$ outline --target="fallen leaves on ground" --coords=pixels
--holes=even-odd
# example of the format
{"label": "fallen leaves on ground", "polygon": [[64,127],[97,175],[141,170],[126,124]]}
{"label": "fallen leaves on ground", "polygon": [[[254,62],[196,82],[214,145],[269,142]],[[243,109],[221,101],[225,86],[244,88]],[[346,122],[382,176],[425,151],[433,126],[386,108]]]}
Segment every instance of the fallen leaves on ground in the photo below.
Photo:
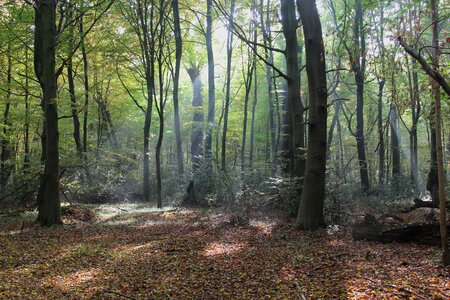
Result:
{"label": "fallen leaves on ground", "polygon": [[165,212],[147,212],[136,214],[123,213],[112,218],[94,223],[51,228],[31,227],[21,232],[3,228],[0,233],[0,299],[127,299],[235,299],[450,299],[450,269],[444,269],[439,266],[440,253],[438,248],[409,244],[382,244],[373,242],[353,241],[344,230],[307,233],[293,229],[293,225],[285,220],[254,215],[249,226],[240,227],[227,225],[227,217],[218,213],[207,214],[192,210],[177,210]]}

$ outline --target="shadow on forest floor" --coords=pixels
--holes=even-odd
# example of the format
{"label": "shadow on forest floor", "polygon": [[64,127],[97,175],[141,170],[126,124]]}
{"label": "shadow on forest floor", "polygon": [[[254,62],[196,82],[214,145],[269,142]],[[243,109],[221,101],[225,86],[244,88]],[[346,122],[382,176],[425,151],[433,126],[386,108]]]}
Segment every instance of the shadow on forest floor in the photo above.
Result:
{"label": "shadow on forest floor", "polygon": [[292,224],[278,218],[255,215],[249,226],[236,227],[227,224],[227,216],[217,212],[204,212],[192,210],[174,210],[156,211],[152,208],[138,206],[131,208],[115,207],[97,209],[101,219],[93,224],[81,223],[68,226],[45,229],[33,227],[21,232],[4,230],[0,236],[0,299],[123,299],[127,296],[133,299],[260,299],[269,298],[306,299],[417,298],[449,299],[450,295],[449,271],[438,268],[439,252],[437,248],[407,244],[392,244],[386,245],[368,242],[353,241],[345,231],[319,231],[307,234],[293,229]]}

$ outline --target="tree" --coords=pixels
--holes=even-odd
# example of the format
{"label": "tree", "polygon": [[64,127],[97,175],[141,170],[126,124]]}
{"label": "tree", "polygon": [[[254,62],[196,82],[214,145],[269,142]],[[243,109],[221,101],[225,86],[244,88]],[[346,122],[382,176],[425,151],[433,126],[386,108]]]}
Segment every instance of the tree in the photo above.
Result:
{"label": "tree", "polygon": [[[241,151],[241,169],[243,172],[246,168],[245,156],[246,156],[247,127],[248,119],[248,111],[250,96],[252,90],[252,86],[253,74],[255,70],[256,64],[256,56],[252,52],[250,48],[248,48],[247,55],[247,63],[242,65],[244,66],[242,71],[244,80],[245,89],[244,108],[243,112],[244,114],[243,119]],[[255,43],[257,39],[257,33],[255,28],[253,31],[253,39]]]}
{"label": "tree", "polygon": [[[80,123],[79,119],[77,101],[75,91],[73,64],[73,59],[71,55],[73,51],[74,45],[74,30],[75,24],[69,27],[68,48],[68,55],[70,57],[67,63],[67,77],[68,81],[70,98],[72,114],[73,124],[73,135],[76,148],[77,152],[81,153],[83,149],[80,133]],[[74,22],[73,17],[72,10],[74,9],[73,5],[69,3],[68,11],[68,18],[69,22]]]}
{"label": "tree", "polygon": [[418,53],[414,49],[407,45],[401,36],[398,37],[398,41],[405,51],[421,64],[422,67],[431,78],[432,94],[434,99],[430,114],[431,140],[431,165],[428,177],[427,188],[430,192],[434,203],[439,205],[440,234],[442,249],[442,259],[444,266],[450,265],[450,253],[448,243],[447,221],[446,212],[446,201],[445,180],[443,158],[442,133],[441,122],[442,122],[441,113],[441,107],[440,86],[450,97],[450,90],[449,85],[439,70],[439,62],[440,48],[438,40],[438,27],[439,23],[438,12],[438,1],[431,0],[432,22],[432,44],[433,48],[432,59],[432,66]]}
{"label": "tree", "polygon": [[290,127],[291,131],[289,135],[290,139],[290,160],[292,168],[291,173],[294,177],[301,178],[304,176],[305,166],[305,161],[303,157],[302,152],[305,146],[304,135],[304,121],[303,117],[304,109],[303,105],[300,99],[300,85],[299,81],[300,75],[298,61],[297,21],[295,14],[296,10],[294,0],[281,0],[281,17],[283,32],[286,42],[286,47],[285,51],[287,74],[288,95],[289,103]]}
{"label": "tree", "polygon": [[230,15],[228,27],[227,44],[227,62],[226,81],[225,85],[226,93],[224,107],[224,121],[222,137],[221,160],[223,170],[226,170],[226,148],[227,140],[228,120],[230,100],[231,78],[232,59],[233,47],[233,22],[235,6],[235,0],[231,0]]}
{"label": "tree", "polygon": [[193,130],[191,134],[191,156],[193,174],[197,171],[201,164],[203,137],[203,131],[202,129],[204,120],[203,109],[203,100],[202,89],[203,87],[201,79],[201,66],[191,61],[190,67],[186,69],[191,81],[193,90],[192,106],[194,110],[193,121]]}
{"label": "tree", "polygon": [[[140,110],[144,113],[145,117],[143,132],[144,143],[143,144],[143,195],[146,202],[150,201],[150,132],[152,121],[153,100],[155,92],[155,42],[154,9],[153,0],[149,2],[146,0],[138,0],[132,5],[136,7],[136,10],[123,6],[127,20],[133,27],[135,33],[139,40],[139,44],[141,52],[141,60],[144,71],[145,87],[145,95],[146,103],[145,108],[140,105],[136,99],[126,87],[128,93]],[[124,86],[123,81],[119,78]]]}
{"label": "tree", "polygon": [[175,40],[176,46],[176,56],[175,69],[173,79],[173,92],[174,114],[174,123],[176,138],[177,156],[177,160],[178,172],[181,176],[184,172],[183,155],[182,145],[180,124],[179,101],[179,81],[181,64],[182,52],[182,38],[180,25],[180,21],[178,0],[172,0],[173,19]]}
{"label": "tree", "polygon": [[[356,139],[360,181],[363,191],[367,191],[370,187],[370,184],[368,172],[368,165],[366,155],[366,151],[364,125],[364,86],[367,54],[366,49],[366,42],[364,28],[363,7],[360,0],[355,1],[356,8],[355,8],[353,32],[353,43],[352,47],[349,46],[341,29],[338,30],[343,45],[348,55],[351,68],[354,74],[354,78],[356,86],[356,96],[357,100],[356,107],[356,131],[352,131],[350,119],[349,117],[348,120],[349,129]],[[331,9],[334,19],[336,15],[334,6],[332,2],[330,2]]]}
{"label": "tree", "polygon": [[[441,118],[441,102],[440,91],[438,83],[432,80],[432,90],[435,102],[434,105],[435,122],[434,126],[435,134],[436,161],[438,185],[438,193],[440,216],[440,232],[442,244],[443,258],[442,258],[444,266],[450,265],[450,254],[448,240],[446,210],[446,201],[445,180],[443,158],[443,156]],[[439,63],[440,48],[438,40],[438,5],[436,0],[431,0],[432,18],[433,23],[432,28],[433,35],[432,42],[434,50],[432,58],[434,69],[438,69]],[[430,170],[431,174],[434,170]],[[432,165],[434,162],[432,159]]]}
{"label": "tree", "polygon": [[269,118],[269,123],[268,123],[270,135],[270,145],[271,161],[272,171],[275,171],[276,163],[277,151],[276,147],[277,143],[275,127],[274,114],[274,103],[273,96],[276,91],[274,83],[272,79],[272,68],[268,65],[274,63],[272,45],[272,40],[270,24],[270,0],[267,1],[266,9],[267,17],[267,22],[264,21],[264,9],[263,0],[260,0],[260,20],[265,54],[265,58],[269,64],[266,64],[266,76],[268,92]]}
{"label": "tree", "polygon": [[8,160],[12,155],[11,147],[9,139],[9,128],[11,127],[10,116],[11,101],[12,91],[12,57],[11,42],[9,42],[7,46],[7,76],[6,101],[4,110],[3,115],[3,128],[2,133],[3,133],[1,145],[0,164],[1,162],[0,177],[0,181],[1,191],[3,192],[5,188],[12,169],[8,164]]}
{"label": "tree", "polygon": [[59,142],[58,119],[58,103],[56,93],[57,85],[55,65],[56,25],[56,6],[54,1],[48,1],[36,0],[34,8],[35,10],[35,30],[34,53],[34,60],[35,72],[42,90],[45,121],[45,150],[45,166],[41,189],[43,193],[42,197],[39,201],[39,212],[37,220],[41,225],[50,226],[56,224],[62,224],[60,209],[59,188]]}
{"label": "tree", "polygon": [[325,196],[325,182],[327,127],[327,90],[325,64],[325,52],[320,19],[316,5],[315,0],[297,0],[304,33],[306,57],[306,68],[308,77],[309,101],[308,140],[307,154],[305,176],[299,211],[296,223],[298,227],[308,230],[312,230],[325,226],[323,213]]}
{"label": "tree", "polygon": [[212,4],[213,0],[207,0],[206,25],[206,45],[207,49],[208,69],[208,111],[206,132],[205,139],[205,158],[208,162],[209,165],[212,157],[212,130],[214,126],[215,112],[215,95],[214,60],[214,56],[212,44],[212,12],[213,14]]}

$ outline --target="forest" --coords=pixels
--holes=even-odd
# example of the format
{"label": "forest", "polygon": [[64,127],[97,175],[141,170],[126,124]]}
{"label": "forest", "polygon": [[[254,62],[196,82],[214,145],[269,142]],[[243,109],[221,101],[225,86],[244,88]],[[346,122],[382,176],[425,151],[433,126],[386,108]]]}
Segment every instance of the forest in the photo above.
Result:
{"label": "forest", "polygon": [[450,299],[449,209],[450,147],[450,2],[441,0],[0,0],[0,235],[0,299]]}

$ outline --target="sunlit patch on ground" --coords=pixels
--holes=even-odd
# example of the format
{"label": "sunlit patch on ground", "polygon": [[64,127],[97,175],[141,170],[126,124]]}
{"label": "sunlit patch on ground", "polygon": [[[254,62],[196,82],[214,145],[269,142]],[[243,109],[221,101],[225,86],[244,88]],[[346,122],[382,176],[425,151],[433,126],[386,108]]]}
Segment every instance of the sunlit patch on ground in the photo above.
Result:
{"label": "sunlit patch on ground", "polygon": [[100,272],[94,268],[89,270],[83,270],[77,271],[73,273],[62,276],[60,275],[53,277],[48,280],[49,283],[61,289],[62,290],[69,291],[76,287],[87,283],[93,279]]}
{"label": "sunlit patch on ground", "polygon": [[242,243],[229,243],[219,242],[215,242],[211,244],[204,248],[203,255],[208,257],[212,256],[221,255],[229,255],[237,253],[243,250],[246,245]]}
{"label": "sunlit patch on ground", "polygon": [[277,225],[276,222],[267,220],[262,221],[260,220],[252,220],[250,223],[251,226],[253,226],[259,230],[262,234],[267,235],[271,235],[276,225]]}
{"label": "sunlit patch on ground", "polygon": [[141,255],[144,253],[151,255],[157,255],[161,250],[157,248],[158,243],[154,241],[152,241],[147,243],[136,245],[122,245],[115,248],[112,252],[113,257],[119,258],[120,257],[127,257],[128,255],[132,255],[137,254]]}
{"label": "sunlit patch on ground", "polygon": [[93,209],[99,216],[100,220],[107,220],[124,214],[129,215],[147,213],[163,213],[168,211],[173,210],[173,207],[163,207],[161,210],[152,205],[148,204],[124,203],[123,204],[111,205],[107,204],[103,205],[92,205]]}

